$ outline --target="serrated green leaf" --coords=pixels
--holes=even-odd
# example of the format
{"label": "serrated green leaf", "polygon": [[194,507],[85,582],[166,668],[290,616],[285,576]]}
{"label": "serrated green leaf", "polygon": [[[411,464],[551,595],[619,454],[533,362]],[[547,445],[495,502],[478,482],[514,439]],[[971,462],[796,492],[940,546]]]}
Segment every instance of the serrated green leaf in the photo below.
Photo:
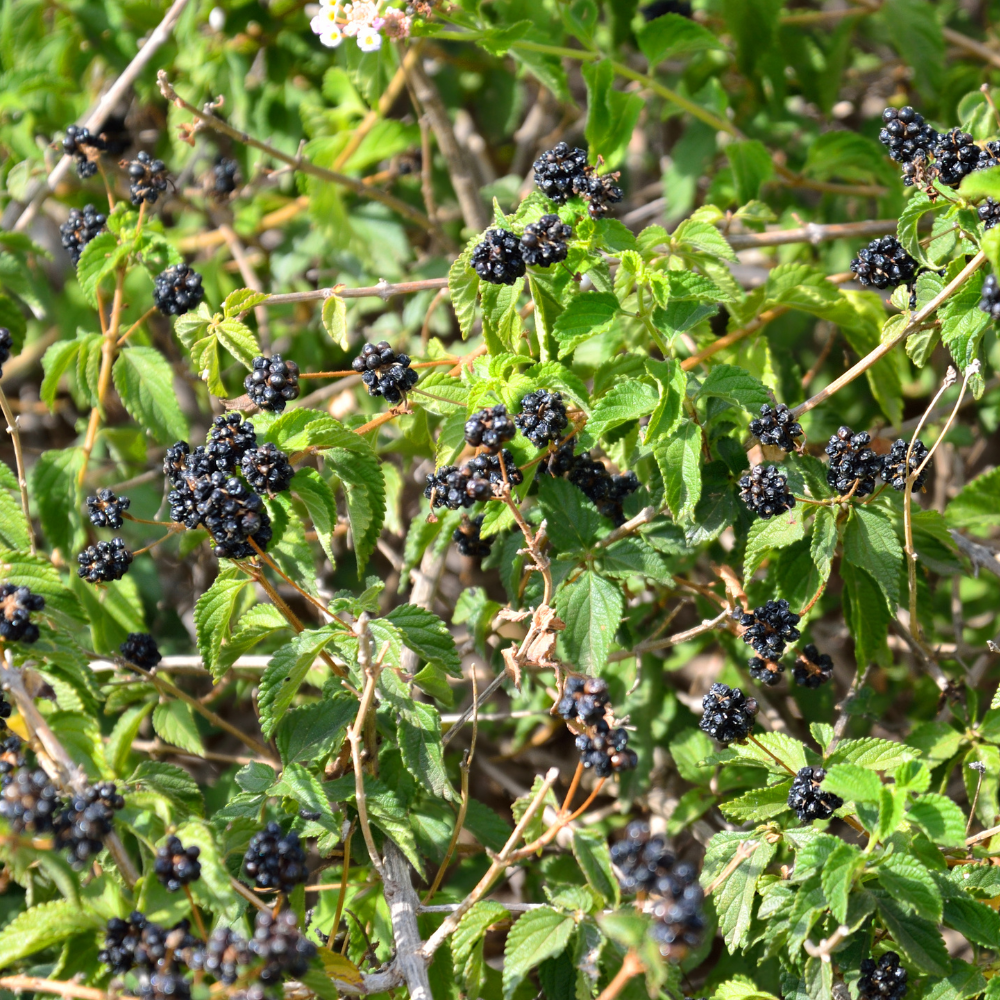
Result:
{"label": "serrated green leaf", "polygon": [[875,737],[866,737],[859,739],[841,741],[827,760],[827,767],[840,763],[852,763],[873,771],[885,771],[891,773],[905,762],[913,760],[917,755],[904,744]]}
{"label": "serrated green leaf", "polygon": [[738,864],[726,880],[714,899],[719,918],[719,928],[729,949],[734,950],[745,947],[750,927],[758,880],[770,863],[778,846],[756,837],[748,837],[747,846],[756,845],[752,853]]}
{"label": "serrated green leaf", "polygon": [[770,550],[784,548],[805,537],[804,512],[796,507],[769,519],[757,519],[751,526],[748,536],[744,565],[744,573],[747,580],[754,575]]}
{"label": "serrated green leaf", "polygon": [[580,436],[582,447],[589,447],[607,433],[617,427],[652,413],[658,402],[658,394],[656,389],[642,381],[625,380],[612,387],[594,406],[584,431]]}
{"label": "serrated green leaf", "polygon": [[160,443],[167,444],[188,438],[188,426],[180,407],[173,385],[173,372],[168,362],[154,347],[132,346],[122,351],[112,369],[114,384],[125,408],[136,421]]}
{"label": "serrated green leaf", "polygon": [[977,532],[981,532],[1000,523],[1000,507],[996,499],[1000,494],[1000,466],[978,476],[966,484],[956,497],[950,499],[945,508],[945,518],[951,528],[966,528]]}
{"label": "serrated green leaf", "polygon": [[526,912],[516,921],[508,934],[504,950],[503,993],[505,1000],[510,1000],[516,989],[528,972],[536,968],[545,959],[558,955],[566,948],[575,925],[573,918],[548,907]]}
{"label": "serrated green leaf", "polygon": [[36,505],[43,532],[52,547],[60,549],[66,559],[74,555],[73,551],[81,534],[82,525],[77,480],[83,464],[83,451],[80,447],[42,452],[29,472],[30,494]]}
{"label": "serrated green leaf", "polygon": [[878,909],[898,948],[915,967],[926,973],[940,976],[949,974],[951,961],[942,936],[934,924],[908,912],[892,899],[882,896],[876,896]]}
{"label": "serrated green leaf", "polygon": [[930,873],[915,860],[897,855],[890,855],[878,869],[878,880],[881,885],[898,903],[919,916],[938,924],[942,918],[942,902],[941,895]]}
{"label": "serrated green leaf", "polygon": [[19,914],[0,931],[0,967],[7,968],[14,962],[41,951],[78,934],[99,928],[106,922],[89,907],[69,899],[37,903]]}
{"label": "serrated green leaf", "polygon": [[193,615],[199,651],[205,666],[216,680],[228,669],[229,663],[219,669],[219,652],[229,637],[229,625],[242,591],[251,583],[247,575],[233,566],[220,571],[210,588],[202,594],[196,603]]}
{"label": "serrated green leaf", "polygon": [[312,762],[339,751],[349,724],[356,716],[358,707],[357,700],[343,691],[318,702],[289,710],[275,731],[275,744],[284,763],[303,762]]}
{"label": "serrated green leaf", "polygon": [[461,664],[453,637],[442,620],[434,613],[410,604],[402,604],[392,609],[386,617],[401,633],[405,644],[424,659],[438,664],[454,676],[461,676]]}
{"label": "serrated green leaf", "polygon": [[[334,344],[346,351],[350,345],[349,332],[347,326],[347,312],[345,299],[333,294],[324,301],[322,309],[322,322],[324,328]],[[473,306],[475,299],[473,294]]]}
{"label": "serrated green leaf", "polygon": [[455,963],[456,975],[467,960],[474,946],[484,935],[488,927],[509,917],[509,912],[501,903],[490,900],[480,900],[473,905],[461,919],[452,939],[452,952]]}
{"label": "serrated green leaf", "polygon": [[693,519],[702,492],[702,428],[692,421],[685,419],[678,426],[674,435],[667,439],[659,438],[653,444],[653,453],[664,482],[665,498],[674,520],[685,524]]}
{"label": "serrated green leaf", "polygon": [[332,565],[336,565],[336,559],[332,548],[333,532],[337,525],[338,517],[335,494],[316,469],[300,468],[296,472],[291,485],[292,492],[303,502],[309,514],[321,545]]}
{"label": "serrated green leaf", "polygon": [[45,374],[40,386],[39,395],[51,411],[54,407],[55,401],[61,377],[71,368],[81,348],[81,340],[78,338],[73,340],[56,342],[48,347],[42,359],[42,366]]}
{"label": "serrated green leaf", "polygon": [[868,802],[878,802],[883,785],[876,773],[856,764],[844,763],[834,765],[828,769],[822,784],[823,790],[838,795],[846,801],[852,801],[857,803]]}
{"label": "serrated green leaf", "polygon": [[753,822],[762,822],[789,810],[788,797],[791,786],[791,779],[775,785],[748,791],[734,799],[719,804],[719,809],[727,818],[736,823]]}
{"label": "serrated green leaf", "polygon": [[652,69],[666,59],[714,48],[720,47],[721,43],[717,37],[701,25],[679,14],[673,13],[666,13],[645,24],[636,36],[640,47]]}
{"label": "serrated green leaf", "polygon": [[219,343],[237,360],[244,364],[247,369],[251,369],[254,358],[260,355],[260,347],[256,337],[247,325],[234,318],[225,318],[212,327]]}
{"label": "serrated green leaf", "polygon": [[913,802],[906,814],[906,818],[921,827],[931,840],[940,846],[951,847],[964,846],[966,818],[958,805],[946,796],[934,793],[926,793]]}
{"label": "serrated green leaf", "polygon": [[606,838],[598,832],[578,829],[573,832],[571,844],[574,856],[590,886],[612,905],[617,906],[620,902],[619,884],[612,867],[611,858]]}
{"label": "serrated green leaf", "polygon": [[96,291],[99,284],[107,275],[111,274],[128,253],[130,249],[125,245],[120,245],[117,236],[111,232],[102,232],[89,241],[83,249],[77,265],[77,278],[87,300],[92,307],[97,307]]}
{"label": "serrated green leaf", "polygon": [[815,517],[813,522],[810,546],[810,554],[823,582],[829,578],[832,561],[835,554],[838,541],[836,514],[828,507],[817,507]]}
{"label": "serrated green leaf", "polygon": [[736,404],[755,414],[759,413],[761,406],[768,403],[770,398],[766,389],[760,381],[745,370],[737,366],[726,364],[721,364],[713,367],[702,383],[698,391],[698,396],[709,396],[721,398]]}
{"label": "serrated green leaf", "polygon": [[598,674],[604,667],[624,610],[624,598],[618,586],[589,569],[571,584],[560,589],[556,597],[557,614],[568,626],[561,635],[570,659],[579,669],[592,674]]}
{"label": "serrated green leaf", "polygon": [[604,331],[619,312],[621,307],[616,296],[610,292],[588,291],[573,297],[556,320],[553,327],[553,333],[559,345],[560,358],[567,356],[578,346],[590,338]]}
{"label": "serrated green leaf", "polygon": [[268,294],[248,288],[242,288],[235,290],[227,295],[223,303],[223,313],[226,318],[235,318],[267,300]]}
{"label": "serrated green leaf", "polygon": [[821,883],[832,914],[841,924],[847,920],[848,898],[852,887],[855,872],[864,865],[860,850],[852,844],[840,843],[829,856],[821,871]]}

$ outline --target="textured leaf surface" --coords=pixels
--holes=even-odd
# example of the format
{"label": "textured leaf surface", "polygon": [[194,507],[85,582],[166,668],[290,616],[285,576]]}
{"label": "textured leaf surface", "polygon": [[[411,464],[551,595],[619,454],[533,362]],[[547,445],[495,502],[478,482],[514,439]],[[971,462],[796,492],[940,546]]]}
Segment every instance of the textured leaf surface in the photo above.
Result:
{"label": "textured leaf surface", "polygon": [[173,372],[167,360],[153,347],[133,346],[121,352],[112,369],[114,383],[123,404],[131,416],[160,443],[167,444],[187,438],[188,428],[186,419],[181,411],[173,385]]}

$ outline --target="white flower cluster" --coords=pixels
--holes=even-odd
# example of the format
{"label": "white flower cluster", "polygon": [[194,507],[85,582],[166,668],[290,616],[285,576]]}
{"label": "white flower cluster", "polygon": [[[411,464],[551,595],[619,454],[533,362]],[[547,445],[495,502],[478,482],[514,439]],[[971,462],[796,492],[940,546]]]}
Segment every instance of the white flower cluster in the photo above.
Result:
{"label": "white flower cluster", "polygon": [[339,46],[345,37],[354,37],[362,52],[374,52],[381,48],[383,37],[399,40],[409,36],[411,19],[398,9],[383,6],[384,0],[358,0],[342,4],[339,0],[321,0],[320,11],[311,19],[310,26],[324,45],[333,48]]}

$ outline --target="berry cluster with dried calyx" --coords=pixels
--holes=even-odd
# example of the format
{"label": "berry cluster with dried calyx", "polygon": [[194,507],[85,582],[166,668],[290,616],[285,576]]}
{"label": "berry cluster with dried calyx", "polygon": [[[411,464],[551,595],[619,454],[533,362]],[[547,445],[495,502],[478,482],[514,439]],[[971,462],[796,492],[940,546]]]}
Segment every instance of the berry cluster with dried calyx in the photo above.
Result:
{"label": "berry cluster with dried calyx", "polygon": [[996,226],[1000,221],[1000,203],[992,198],[988,196],[985,201],[977,207],[977,214],[979,219],[983,224],[984,230],[989,230]]}
{"label": "berry cluster with dried calyx", "polygon": [[861,975],[857,984],[857,988],[859,1000],[901,1000],[907,990],[907,971],[899,966],[900,958],[896,952],[887,951],[876,961],[870,958],[862,960],[860,968]]}
{"label": "berry cluster with dried calyx", "polygon": [[515,436],[516,428],[503,403],[479,410],[465,422],[464,433],[466,443],[473,447],[480,447],[489,454],[498,454],[504,443],[511,440]]}
{"label": "berry cluster with dried calyx", "polygon": [[78,576],[94,584],[113,582],[123,578],[133,560],[133,555],[122,538],[116,537],[109,542],[101,541],[84,549],[78,556]]}
{"label": "berry cluster with dried calyx", "polygon": [[567,240],[573,235],[572,227],[562,221],[558,215],[550,213],[542,216],[538,221],[525,226],[520,242],[521,255],[526,265],[533,266],[547,267],[566,260],[568,253]]}
{"label": "berry cluster with dried calyx", "polygon": [[548,443],[559,441],[568,425],[567,411],[560,393],[546,390],[539,390],[526,394],[520,401],[521,412],[514,416],[514,424],[528,440],[538,448],[545,448]]}
{"label": "berry cluster with dried calyx", "polygon": [[271,820],[263,830],[257,832],[251,839],[244,856],[244,869],[258,889],[272,889],[287,894],[297,885],[305,881],[308,873],[305,852],[300,843],[298,833],[294,831],[284,834],[278,823]]}
{"label": "berry cluster with dried calyx", "polygon": [[842,426],[830,438],[825,450],[830,459],[827,474],[827,483],[842,496],[854,489],[854,495],[860,497],[871,494],[875,488],[875,480],[881,469],[881,460],[870,447],[871,438],[868,432],[854,433],[850,427]]}
{"label": "berry cluster with dried calyx", "polygon": [[129,633],[125,641],[120,644],[119,650],[120,654],[125,661],[146,670],[150,670],[160,662],[162,657],[155,639],[149,633]]}
{"label": "berry cluster with dried calyx", "polygon": [[534,180],[540,191],[557,204],[562,204],[572,196],[579,196],[588,202],[588,212],[592,218],[598,219],[606,215],[610,204],[621,202],[623,195],[616,183],[619,177],[618,172],[599,175],[594,167],[588,163],[586,150],[571,148],[566,142],[560,142],[550,150],[542,153],[534,162]]}
{"label": "berry cluster with dried calyx", "polygon": [[82,211],[72,207],[66,222],[60,226],[61,244],[66,250],[74,264],[78,263],[84,248],[104,229],[107,219],[105,215],[96,211],[93,205],[87,204]]}
{"label": "berry cluster with dried calyx", "polygon": [[153,158],[144,151],[140,151],[133,160],[122,160],[119,165],[125,169],[130,181],[130,196],[133,205],[154,204],[162,193],[166,191],[168,183],[168,170],[163,160]]}
{"label": "berry cluster with dried calyx", "polygon": [[787,599],[770,600],[750,612],[746,612],[738,605],[731,614],[741,628],[741,637],[746,644],[751,646],[763,659],[776,659],[782,655],[788,643],[793,643],[801,636],[796,626],[800,620],[800,616],[791,611]]}
{"label": "berry cluster with dried calyx", "polygon": [[799,770],[794,778],[788,795],[787,804],[797,815],[801,822],[809,822],[828,819],[844,804],[843,799],[833,793],[821,790],[821,785],[826,776],[826,771],[821,767],[806,766]]}
{"label": "berry cluster with dried calyx", "polygon": [[71,797],[66,807],[57,814],[54,824],[56,845],[68,852],[73,867],[79,867],[103,849],[103,840],[113,829],[114,813],[124,807],[125,802],[113,783],[105,782],[95,786],[89,786]]}
{"label": "berry cluster with dried calyx", "polygon": [[30,612],[41,612],[45,606],[44,596],[32,593],[29,588],[8,582],[0,585],[0,640],[7,642],[22,642],[28,644],[34,643],[39,637],[39,627],[30,620]]}
{"label": "berry cluster with dried calyx", "polygon": [[289,908],[275,915],[267,911],[258,913],[254,934],[249,944],[250,952],[265,963],[258,973],[261,983],[267,986],[278,983],[286,976],[297,977],[305,973],[317,951],[316,946],[301,934],[298,928],[297,917]]}
{"label": "berry cluster with dried calyx", "polygon": [[988,274],[984,281],[981,292],[981,297],[978,308],[989,315],[994,322],[1000,322],[1000,282],[994,274]]}
{"label": "berry cluster with dried calyx", "polygon": [[360,373],[369,395],[374,397],[381,396],[391,403],[400,403],[404,394],[414,387],[418,380],[418,373],[410,367],[412,361],[408,355],[394,352],[387,341],[382,341],[376,344],[366,343],[358,356],[353,359],[351,368],[356,372]]}
{"label": "berry cluster with dried calyx", "polygon": [[75,158],[77,174],[82,180],[93,176],[97,173],[99,154],[106,149],[106,144],[103,138],[91,134],[88,128],[71,124],[66,130],[62,145],[64,154]]}
{"label": "berry cluster with dried calyx", "polygon": [[739,688],[731,688],[721,683],[714,683],[702,699],[703,714],[699,724],[700,729],[713,739],[726,747],[733,742],[743,742],[751,734],[759,708],[755,698],[747,698]]}
{"label": "berry cluster with dried calyx", "polygon": [[86,501],[90,523],[96,527],[115,529],[122,527],[123,523],[123,515],[128,509],[130,505],[129,497],[117,496],[111,489],[100,489],[95,496],[88,496]]}
{"label": "berry cluster with dried calyx", "polygon": [[654,922],[650,934],[663,957],[673,961],[680,961],[701,944],[706,922],[703,911],[704,893],[698,881],[698,872],[695,866],[677,859],[662,837],[651,835],[648,824],[634,820],[626,829],[625,837],[612,845],[610,853],[622,891],[628,894],[645,893],[652,902],[651,910]]}
{"label": "berry cluster with dried calyx", "polygon": [[863,286],[871,285],[880,289],[894,288],[900,285],[912,286],[916,279],[918,263],[902,246],[896,238],[891,236],[883,236],[872,241],[850,262],[850,268]]}
{"label": "berry cluster with dried calyx", "polygon": [[483,539],[481,535],[481,529],[484,519],[484,515],[479,515],[471,519],[464,515],[462,521],[453,533],[452,539],[456,544],[460,553],[464,556],[480,560],[485,558],[490,554],[493,536]]}
{"label": "berry cluster with dried calyx", "polygon": [[22,766],[4,773],[0,798],[0,817],[7,822],[13,833],[35,835],[52,832],[57,813],[62,803],[59,791],[42,769]]}
{"label": "berry cluster with dried calyx", "polygon": [[778,684],[785,667],[776,660],[753,657],[748,660],[748,667],[751,678],[766,686],[774,686]]}
{"label": "berry cluster with dried calyx", "polygon": [[788,491],[786,475],[773,465],[766,467],[759,465],[754,467],[739,480],[740,498],[750,510],[756,512],[763,520],[781,514],[795,506],[796,502],[795,497]]}
{"label": "berry cluster with dried calyx", "polygon": [[283,412],[287,403],[297,398],[300,394],[299,379],[299,369],[296,363],[290,360],[284,360],[279,353],[271,357],[259,356],[253,359],[251,372],[245,377],[244,386],[251,402],[261,410],[279,413]]}
{"label": "berry cluster with dried calyx", "polygon": [[573,674],[568,674],[565,681],[562,696],[553,708],[567,722],[584,727],[585,731],[576,735],[575,744],[585,769],[592,769],[596,777],[603,778],[637,767],[638,759],[636,753],[628,747],[628,731],[622,727],[612,727],[613,711],[610,705],[607,684],[603,679]]}
{"label": "berry cluster with dried calyx", "polygon": [[471,267],[483,281],[494,284],[513,285],[515,281],[527,272],[521,249],[521,245],[516,235],[507,230],[493,228],[486,231],[481,242],[472,250]]}
{"label": "berry cluster with dried calyx", "polygon": [[212,167],[212,184],[211,193],[216,200],[225,201],[236,189],[239,170],[237,161],[230,158],[220,158]]}
{"label": "berry cluster with dried calyx", "polygon": [[[880,477],[896,491],[904,491],[909,476],[918,470],[928,455],[928,449],[920,439],[913,440],[912,447],[905,439],[899,438],[892,445],[888,454],[883,456],[880,472]],[[925,484],[929,471],[929,465],[925,467],[913,481],[911,492],[918,492]],[[907,452],[910,458],[907,463]]]}
{"label": "berry cluster with dried calyx", "polygon": [[205,453],[211,460],[213,471],[217,471],[230,473],[235,471],[248,451],[257,447],[257,438],[253,424],[248,420],[244,420],[240,413],[233,411],[215,418],[209,432],[205,447]]}
{"label": "berry cluster with dried calyx", "polygon": [[158,880],[164,885],[168,892],[177,892],[201,877],[200,848],[196,845],[185,847],[177,836],[171,835],[164,846],[158,849],[154,862],[154,872]]}
{"label": "berry cluster with dried calyx", "polygon": [[798,444],[796,439],[803,436],[802,426],[796,421],[792,412],[785,403],[779,403],[773,408],[767,404],[761,405],[759,417],[750,420],[749,429],[751,434],[763,444],[779,448],[787,453],[797,450]]}
{"label": "berry cluster with dried calyx", "polygon": [[202,285],[202,276],[185,263],[180,263],[167,268],[154,279],[153,299],[156,307],[164,316],[180,316],[197,307],[205,297]]}
{"label": "berry cluster with dried calyx", "polygon": [[812,689],[817,689],[832,678],[834,669],[833,659],[827,654],[821,654],[813,643],[809,643],[801,649],[792,670],[792,675],[797,685]]}
{"label": "berry cluster with dried calyx", "polygon": [[564,476],[592,502],[602,516],[606,517],[619,527],[626,521],[622,502],[639,487],[639,480],[633,471],[622,474],[610,474],[603,463],[592,458],[588,451],[575,456],[573,441],[567,441],[549,455],[539,468],[541,475]]}
{"label": "berry cluster with dried calyx", "polygon": [[241,470],[250,487],[260,493],[265,492],[272,495],[288,490],[295,472],[288,460],[288,456],[273,443],[267,442],[262,445],[248,449],[242,456],[240,464]]}
{"label": "berry cluster with dried calyx", "polygon": [[516,466],[512,453],[504,447],[497,455],[479,454],[460,468],[455,466],[443,466],[425,477],[424,497],[431,501],[432,508],[445,507],[453,510],[471,507],[477,502],[488,500],[495,495],[494,486],[501,486],[505,481],[514,487],[523,483],[523,472]]}

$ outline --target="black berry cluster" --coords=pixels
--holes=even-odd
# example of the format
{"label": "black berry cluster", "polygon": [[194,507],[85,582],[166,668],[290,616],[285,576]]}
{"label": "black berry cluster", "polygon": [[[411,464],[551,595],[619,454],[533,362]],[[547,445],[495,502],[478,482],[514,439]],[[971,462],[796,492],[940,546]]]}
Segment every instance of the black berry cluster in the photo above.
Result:
{"label": "black berry cluster", "polygon": [[145,916],[140,911],[133,911],[127,920],[113,916],[106,925],[104,947],[98,954],[98,960],[109,966],[113,975],[122,976],[137,965],[137,950],[140,946],[143,931],[147,924]]}
{"label": "black berry cluster", "polygon": [[257,447],[251,448],[244,453],[241,460],[241,470],[249,485],[259,493],[267,493],[271,495],[287,490],[295,473],[288,460],[288,456],[275,445],[269,442]]}
{"label": "black berry cluster", "polygon": [[10,582],[0,585],[0,641],[34,643],[39,637],[38,625],[30,621],[30,613],[44,610],[46,600],[41,595],[33,594],[28,587],[20,587]]}
{"label": "black berry cluster", "polygon": [[218,981],[231,986],[240,975],[240,970],[252,964],[253,958],[247,942],[240,934],[226,927],[217,927],[211,934],[204,946],[191,949],[189,954],[185,955],[185,963],[193,970],[206,972]]}
{"label": "black berry cluster", "polygon": [[63,143],[64,154],[74,157],[76,161],[76,170],[79,177],[84,179],[94,176],[98,169],[97,161],[99,153],[107,148],[103,138],[92,135],[86,127],[71,125],[67,127]]}
{"label": "black berry cluster", "polygon": [[705,733],[718,742],[724,745],[745,740],[752,731],[758,710],[758,705],[755,699],[746,697],[739,688],[730,689],[726,684],[714,683],[702,699],[703,713],[699,726]]}
{"label": "black berry cluster", "polygon": [[881,469],[881,460],[870,447],[871,438],[867,431],[855,434],[848,426],[842,426],[830,438],[825,450],[830,459],[827,475],[827,483],[842,496],[856,486],[853,494],[862,498],[875,490],[875,479]]}
{"label": "black berry cluster", "polygon": [[287,894],[298,884],[304,882],[307,876],[306,855],[299,841],[298,833],[293,830],[284,835],[278,823],[272,821],[252,837],[244,856],[244,865],[247,875],[254,880],[258,889],[274,889]]}
{"label": "black berry cluster", "polygon": [[761,406],[759,417],[750,421],[749,432],[763,444],[777,447],[788,453],[796,450],[797,443],[795,439],[801,437],[803,433],[802,427],[795,419],[791,411],[785,403],[778,403],[775,409],[766,404]]}
{"label": "black berry cluster", "polygon": [[764,659],[775,659],[783,653],[787,643],[795,642],[800,634],[796,627],[800,620],[800,616],[790,611],[788,600],[771,600],[749,612],[744,612],[740,606],[732,612],[732,616],[743,629],[741,636],[744,642],[749,645]]}
{"label": "black berry cluster", "polygon": [[87,204],[82,211],[76,208],[71,209],[67,221],[60,226],[61,242],[75,265],[79,262],[84,247],[104,229],[107,220],[105,214],[97,212],[93,205]]}
{"label": "black berry cluster", "polygon": [[164,846],[158,849],[154,864],[154,872],[157,878],[169,892],[177,892],[183,887],[199,879],[201,875],[200,848],[195,845],[185,848],[178,837],[170,836]]}
{"label": "black berry cluster", "polygon": [[168,182],[168,174],[166,165],[162,160],[153,158],[144,151],[140,151],[132,161],[122,161],[120,165],[126,170],[130,183],[130,195],[133,206],[145,203],[154,204],[158,199],[160,194],[166,191]]}
{"label": "black berry cluster", "polygon": [[381,396],[391,403],[400,402],[404,394],[414,387],[418,380],[418,373],[410,367],[412,361],[407,354],[396,354],[386,340],[376,344],[366,343],[361,352],[352,362],[352,369],[362,374],[362,380],[370,396]]}
{"label": "black berry cluster", "polygon": [[823,792],[820,786],[827,774],[823,768],[806,766],[799,770],[792,783],[787,800],[788,805],[797,815],[800,821],[805,822],[829,819],[843,804],[843,800],[831,792]]}
{"label": "black berry cluster", "polygon": [[0,797],[0,815],[10,826],[13,833],[35,835],[51,831],[61,802],[58,790],[43,770],[29,768],[22,766],[4,775]]}
{"label": "black berry cluster", "polygon": [[89,496],[86,500],[90,522],[96,527],[119,529],[123,524],[123,515],[130,505],[130,499],[126,497],[119,497],[111,489],[100,489],[95,496]]}
{"label": "black berry cluster", "polygon": [[451,509],[467,508],[480,501],[488,500],[494,495],[493,486],[503,484],[505,480],[513,486],[523,483],[523,474],[516,465],[512,453],[504,447],[497,455],[479,454],[461,467],[445,466],[426,476],[425,481],[424,497],[431,501],[432,507],[447,507]]}
{"label": "black berry cluster", "polygon": [[[905,491],[908,476],[917,470],[927,457],[928,450],[921,440],[917,439],[913,442],[912,451],[906,439],[899,438],[893,443],[888,454],[883,456],[880,474],[882,479],[898,491]],[[929,473],[928,465],[913,482],[912,492],[917,492],[923,487]],[[908,465],[907,463],[907,451],[911,451]]]}
{"label": "black berry cluster", "polygon": [[107,782],[89,787],[72,797],[67,806],[56,815],[54,827],[57,846],[67,851],[74,866],[81,865],[103,848],[103,839],[113,830],[114,812],[124,807],[124,799],[117,791],[113,783]]}
{"label": "black berry cluster", "polygon": [[295,362],[283,359],[281,355],[276,354],[271,357],[259,356],[253,360],[251,372],[245,377],[244,386],[250,399],[259,409],[279,413],[283,411],[287,403],[299,396],[299,369]]}
{"label": "black berry cluster", "polygon": [[795,498],[788,490],[786,475],[773,465],[766,467],[759,465],[754,467],[739,480],[740,492],[739,496],[749,509],[755,512],[764,520],[780,514],[794,507],[796,502]]}
{"label": "black berry cluster", "polygon": [[623,193],[620,187],[615,183],[620,176],[619,172],[596,174],[596,168],[587,166],[583,177],[577,180],[577,193],[588,202],[588,213],[592,219],[600,219],[607,215],[611,205],[621,202],[623,198]]}
{"label": "black berry cluster", "polygon": [[214,418],[204,450],[212,460],[213,471],[233,472],[249,450],[257,447],[257,439],[253,424],[249,421],[244,421],[240,413],[233,411]]}
{"label": "black berry cluster", "polygon": [[859,251],[857,257],[851,261],[850,268],[856,275],[860,283],[865,286],[872,285],[879,289],[894,288],[900,285],[910,285],[915,281],[918,265],[917,261],[906,251],[895,237],[885,236],[871,241],[867,247]]}
{"label": "black berry cluster", "polygon": [[977,209],[977,213],[980,220],[983,224],[984,230],[988,230],[1000,223],[1000,202],[988,197]]}
{"label": "black berry cluster", "polygon": [[261,550],[265,549],[272,536],[269,516],[259,495],[249,488],[238,478],[217,471],[208,475],[180,477],[169,497],[171,519],[191,529],[202,524],[212,536],[215,554],[221,558],[241,559],[253,556],[257,552],[249,542],[250,538]]}
{"label": "black berry cluster", "polygon": [[592,458],[588,451],[575,456],[573,441],[567,441],[549,455],[539,468],[539,473],[554,476],[564,476],[593,503],[601,515],[610,519],[617,526],[621,526],[626,520],[623,509],[623,500],[638,488],[639,482],[635,473],[630,471],[624,474],[610,474],[602,463]]}
{"label": "black berry cluster", "polygon": [[212,194],[216,200],[225,200],[236,188],[239,167],[236,160],[229,158],[221,158],[213,165],[212,176]]}
{"label": "black berry cluster", "polygon": [[636,821],[627,826],[625,838],[611,847],[611,858],[623,891],[628,894],[647,893],[652,901],[653,926],[650,932],[664,958],[679,961],[700,944],[705,926],[703,910],[704,893],[698,881],[698,870],[690,863],[678,861],[661,836],[651,836],[647,823]]}
{"label": "black berry cluster", "polygon": [[1000,321],[1000,284],[995,274],[989,274],[984,280],[981,292],[981,297],[978,308],[989,315],[994,322]]}
{"label": "black berry cluster", "polygon": [[562,222],[558,215],[550,213],[542,216],[537,222],[526,225],[520,241],[521,254],[525,265],[547,267],[565,260],[568,254],[567,240],[572,236],[572,227]]}
{"label": "black berry cluster", "polygon": [[139,989],[138,994],[141,1000],[190,1000],[191,994],[191,985],[181,972],[168,969],[163,971],[151,973],[143,973],[139,975]]}
{"label": "black berry cluster", "polygon": [[753,657],[748,660],[749,673],[752,679],[766,686],[774,686],[778,684],[784,669],[783,665],[775,660],[769,660]]}
{"label": "black berry cluster", "polygon": [[941,183],[948,187],[957,188],[966,175],[978,169],[982,150],[975,143],[973,136],[956,127],[946,132],[938,134],[934,147],[935,163],[935,173]]}
{"label": "black berry cluster", "polygon": [[316,946],[300,933],[295,913],[286,909],[275,916],[266,911],[258,913],[254,934],[249,944],[250,952],[265,963],[258,973],[261,984],[268,986],[279,983],[285,975],[296,977],[303,975],[307,970],[311,961],[316,954]]}
{"label": "black berry cluster", "polygon": [[484,235],[483,240],[472,250],[471,265],[481,279],[493,284],[513,285],[516,280],[525,274],[526,268],[518,238],[511,231],[498,229],[488,229]]}
{"label": "black berry cluster", "polygon": [[104,947],[98,954],[98,960],[108,965],[113,975],[120,976],[133,969],[139,970],[141,982],[152,974],[169,972],[177,961],[186,964],[189,957],[199,953],[202,943],[190,933],[188,921],[184,920],[169,929],[149,920],[138,910],[132,911],[127,919],[111,918],[106,925]]}
{"label": "black berry cluster", "polygon": [[579,148],[572,148],[565,142],[558,142],[554,148],[543,153],[535,161],[533,165],[535,183],[543,194],[557,204],[563,204],[576,193],[575,186],[577,179],[583,176],[588,164],[586,151]]}
{"label": "black berry cluster", "polygon": [[162,658],[155,639],[149,633],[129,633],[125,641],[120,644],[119,650],[122,657],[128,662],[146,670],[150,670],[158,664]]}
{"label": "black berry cluster", "polygon": [[493,537],[482,539],[481,534],[481,529],[484,518],[483,514],[470,519],[464,515],[460,525],[454,530],[452,539],[456,544],[460,553],[465,556],[481,560],[490,554]]}
{"label": "black berry cluster", "polygon": [[859,1000],[901,1000],[907,989],[907,971],[899,966],[900,957],[897,953],[888,950],[876,961],[872,959],[864,959],[861,963],[861,975],[857,984]]}
{"label": "black berry cluster", "polygon": [[6,721],[11,715],[13,710],[11,705],[0,693],[0,731],[6,730]]}
{"label": "black berry cluster", "polygon": [[200,304],[204,297],[201,275],[184,262],[167,268],[155,277],[153,293],[154,304],[162,314],[178,316],[186,313]]}
{"label": "black berry cluster", "polygon": [[525,395],[520,402],[521,412],[514,417],[515,426],[537,447],[543,449],[549,442],[559,441],[568,425],[566,408],[560,393],[543,390],[538,390]]}
{"label": "black berry cluster", "polygon": [[2,366],[10,358],[13,346],[13,338],[9,329],[5,327],[0,327],[0,375],[2,375]]}
{"label": "black berry cluster", "polygon": [[932,154],[938,138],[938,133],[910,105],[899,109],[890,107],[885,109],[882,114],[883,127],[879,134],[879,140],[888,148],[890,157],[894,160],[903,164],[909,164],[915,161],[926,161]]}
{"label": "black berry cluster", "polygon": [[490,454],[497,454],[505,442],[510,440],[515,436],[516,428],[503,403],[477,411],[466,421],[464,430],[465,440],[471,447],[481,447]]}
{"label": "black berry cluster", "polygon": [[116,537],[109,542],[101,541],[84,549],[78,556],[78,576],[92,583],[104,583],[120,580],[126,573],[134,557],[122,538]]}
{"label": "black berry cluster", "polygon": [[832,658],[827,654],[820,654],[815,645],[811,643],[804,646],[801,650],[792,671],[794,680],[798,685],[811,689],[817,689],[832,678],[834,669]]}
{"label": "black berry cluster", "polygon": [[585,732],[576,735],[575,744],[585,769],[592,769],[596,777],[603,778],[637,767],[638,759],[636,753],[628,747],[628,732],[623,727],[612,728],[608,720],[613,714],[610,706],[607,684],[603,679],[570,674],[566,680],[562,696],[555,706],[556,712],[565,720],[585,727]]}

